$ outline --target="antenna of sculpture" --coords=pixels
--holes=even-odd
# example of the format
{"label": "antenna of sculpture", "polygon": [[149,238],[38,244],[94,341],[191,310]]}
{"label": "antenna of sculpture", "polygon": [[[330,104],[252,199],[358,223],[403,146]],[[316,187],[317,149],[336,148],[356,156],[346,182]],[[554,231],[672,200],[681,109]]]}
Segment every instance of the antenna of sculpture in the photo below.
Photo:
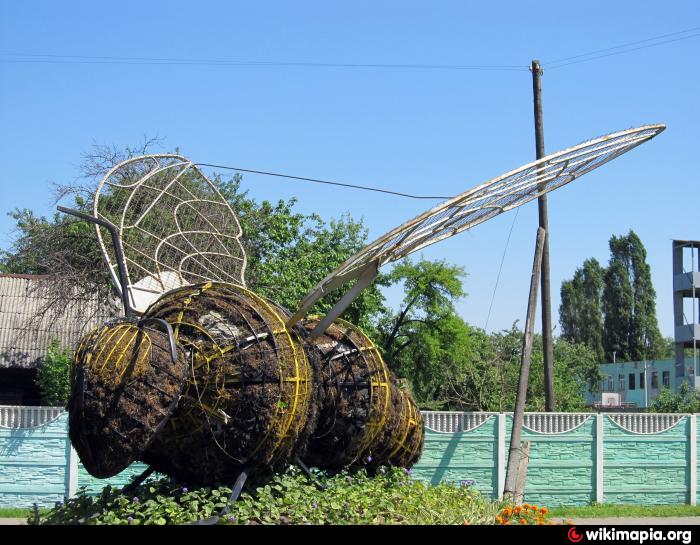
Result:
{"label": "antenna of sculpture", "polygon": [[[74,358],[70,404],[70,437],[86,469],[98,478],[114,475],[137,459],[181,481],[204,484],[230,481],[250,474],[262,477],[295,462],[330,469],[361,465],[373,470],[382,463],[408,467],[419,459],[423,441],[422,417],[410,395],[401,389],[371,340],[358,328],[338,316],[376,276],[381,266],[474,226],[566,184],[664,131],[664,125],[649,125],[604,136],[548,156],[500,176],[448,200],[376,240],[324,278],[302,301],[294,314],[246,288],[244,277],[246,262],[239,219],[213,183],[190,161],[178,155],[151,155],[130,159],[116,166],[101,180],[94,201],[93,218],[103,255],[125,307],[126,317],[107,323],[83,339]],[[356,280],[327,316],[308,315],[323,296]]]}

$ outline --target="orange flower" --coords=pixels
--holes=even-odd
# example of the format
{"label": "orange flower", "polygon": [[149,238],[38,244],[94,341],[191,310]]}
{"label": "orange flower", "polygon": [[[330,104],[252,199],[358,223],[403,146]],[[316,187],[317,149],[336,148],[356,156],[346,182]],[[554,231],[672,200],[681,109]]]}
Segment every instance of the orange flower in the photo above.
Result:
{"label": "orange flower", "polygon": [[538,510],[538,506],[534,505],[531,506],[532,511],[536,512]]}
{"label": "orange flower", "polygon": [[546,507],[542,507],[541,509],[541,513],[544,514],[548,513],[549,511]]}
{"label": "orange flower", "polygon": [[511,509],[507,507],[502,510],[502,515],[506,517],[510,517],[511,513],[512,515],[512,511]]}
{"label": "orange flower", "polygon": [[495,519],[498,524],[503,524],[504,520],[501,516],[496,516],[496,518]]}
{"label": "orange flower", "polygon": [[527,503],[525,503],[524,505],[523,503],[523,508],[525,509],[529,509],[530,507],[531,506]]}
{"label": "orange flower", "polygon": [[528,523],[528,521],[524,518],[520,518],[520,524],[525,525],[529,524]]}
{"label": "orange flower", "polygon": [[516,506],[513,511],[515,512],[513,513],[519,514],[522,510],[523,509],[519,506]]}

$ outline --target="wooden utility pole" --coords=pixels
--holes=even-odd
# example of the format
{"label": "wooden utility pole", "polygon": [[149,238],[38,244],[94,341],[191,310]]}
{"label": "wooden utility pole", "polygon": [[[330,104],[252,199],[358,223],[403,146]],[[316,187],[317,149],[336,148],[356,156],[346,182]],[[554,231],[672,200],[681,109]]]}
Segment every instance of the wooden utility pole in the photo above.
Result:
{"label": "wooden utility pole", "polygon": [[518,502],[522,501],[522,490],[518,491],[518,477],[524,472],[521,468],[521,438],[530,369],[534,332],[534,325],[537,303],[538,280],[540,276],[543,253],[546,237],[545,229],[538,227],[536,245],[532,271],[521,359],[521,366],[516,399],[516,406],[514,412],[504,492],[504,498]]}
{"label": "wooden utility pole", "polygon": [[[541,282],[542,323],[542,338],[543,344],[544,368],[545,410],[549,412],[554,412],[553,348],[552,331],[550,277],[549,252],[549,236],[547,202],[547,195],[543,194],[538,198],[539,226],[546,231],[542,261]],[[531,66],[533,82],[534,113],[536,150],[536,158],[540,159],[545,156],[542,112],[541,83],[542,69],[538,60],[533,60]]]}

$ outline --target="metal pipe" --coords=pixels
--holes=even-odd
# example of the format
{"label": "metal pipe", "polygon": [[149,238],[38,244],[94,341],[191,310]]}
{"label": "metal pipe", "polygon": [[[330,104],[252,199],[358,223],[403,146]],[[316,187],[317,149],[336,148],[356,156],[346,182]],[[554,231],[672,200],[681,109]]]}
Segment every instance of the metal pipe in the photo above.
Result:
{"label": "metal pipe", "polygon": [[68,208],[61,206],[57,206],[57,210],[66,214],[72,215],[89,222],[105,227],[110,233],[118,267],[120,285],[119,289],[123,304],[125,316],[129,317],[133,317],[135,313],[129,302],[127,289],[128,279],[122,246],[116,227],[109,221],[101,218],[95,217],[77,210]]}

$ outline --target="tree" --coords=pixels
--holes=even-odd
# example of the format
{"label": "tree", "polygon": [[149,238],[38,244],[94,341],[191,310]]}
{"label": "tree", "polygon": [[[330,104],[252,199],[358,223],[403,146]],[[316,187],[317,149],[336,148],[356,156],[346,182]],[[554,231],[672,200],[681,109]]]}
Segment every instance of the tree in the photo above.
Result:
{"label": "tree", "polygon": [[563,339],[576,343],[584,343],[592,349],[600,361],[609,361],[616,359],[621,361],[638,360],[662,357],[668,354],[667,342],[662,338],[658,328],[655,304],[656,295],[651,280],[650,268],[646,261],[646,252],[640,238],[631,229],[627,236],[612,236],[609,241],[610,257],[607,269],[602,268],[596,259],[591,258],[585,261],[582,268],[576,270],[572,279],[563,281],[561,289],[560,321]]}
{"label": "tree", "polygon": [[465,295],[460,279],[466,275],[462,267],[450,265],[443,261],[434,262],[423,260],[414,263],[407,259],[395,266],[387,278],[387,282],[393,284],[403,284],[404,296],[400,310],[396,314],[387,310],[379,325],[380,344],[387,362],[392,369],[399,370],[401,366],[401,358],[405,350],[418,338],[416,334],[419,330],[423,333],[434,334],[449,323],[444,319],[455,316],[454,303]]}
{"label": "tree", "polygon": [[[449,265],[445,262],[403,261],[389,274],[389,281],[404,284],[404,299],[398,312],[387,311],[378,324],[378,342],[391,369],[407,380],[420,408],[437,410],[509,411],[513,409],[519,375],[523,333],[514,324],[512,329],[488,335],[482,330],[471,326],[455,313],[454,304],[464,293],[460,279],[465,275],[462,268]],[[584,392],[586,387],[595,388],[601,379],[596,354],[583,343],[572,343],[560,338],[554,344],[555,368],[555,388],[558,410],[571,411],[585,408]],[[541,348],[536,341],[527,404],[528,410],[544,410],[544,372]]]}
{"label": "tree", "polygon": [[[257,202],[240,189],[241,175],[225,181],[215,175],[213,180],[239,217],[243,230],[242,242],[248,253],[247,284],[254,290],[286,308],[294,309],[306,293],[332,270],[364,246],[367,233],[361,221],[356,221],[347,215],[327,223],[316,214],[306,215],[295,212],[295,199],[273,203],[267,201]],[[98,297],[102,307],[110,307],[112,316],[120,312],[103,259],[91,224],[58,214],[51,219],[36,216],[31,210],[17,210],[10,215],[15,219],[17,235],[11,251],[0,254],[0,271],[17,273],[57,275],[61,282],[40,283],[43,294],[49,302],[40,312],[58,321],[70,305]],[[86,182],[55,186],[56,198],[72,198],[74,207],[89,213],[97,180],[114,165],[131,156],[142,154],[151,143],[147,142],[141,147],[121,151],[101,145],[85,156],[82,168]],[[383,298],[380,289],[384,276],[362,293],[342,316],[371,330],[371,317],[383,310]],[[317,313],[326,313],[343,294],[342,290],[330,294],[311,311]]]}
{"label": "tree", "polygon": [[604,346],[606,355],[609,360],[613,360],[613,352],[616,352],[616,358],[622,360],[640,360],[658,357],[664,352],[663,340],[659,331],[656,317],[655,302],[656,295],[651,280],[650,269],[646,261],[646,252],[641,241],[631,229],[627,236],[611,237],[610,242],[611,257],[605,276],[605,286],[603,295],[604,329]]}
{"label": "tree", "polygon": [[70,377],[71,353],[70,349],[61,348],[59,339],[52,339],[47,350],[47,355],[37,371],[36,383],[39,388],[44,404],[52,406],[65,406],[68,401],[70,390]]}
{"label": "tree", "polygon": [[592,258],[585,261],[582,268],[577,269],[572,280],[563,281],[561,289],[560,322],[562,329],[562,337],[570,342],[586,344],[592,349],[600,361],[604,359],[603,338],[603,327],[602,298],[604,286],[604,270],[596,259]]}
{"label": "tree", "polygon": [[[220,190],[237,214],[243,231],[243,242],[248,258],[246,280],[250,288],[288,309],[295,310],[303,297],[320,281],[339,265],[364,247],[366,242],[367,232],[361,221],[356,221],[348,213],[327,223],[317,214],[303,215],[294,210],[296,199],[280,200],[275,203],[265,200],[260,203],[248,197],[247,193],[240,189],[241,177],[237,176],[225,182],[218,179]],[[372,329],[372,318],[384,309],[380,286],[386,283],[385,277],[381,275],[374,283],[363,291],[343,314],[344,318],[366,329]],[[312,313],[327,313],[345,292],[340,290],[329,294],[312,309]]]}
{"label": "tree", "polygon": [[696,413],[700,412],[700,393],[690,387],[688,382],[684,381],[676,393],[671,392],[669,389],[665,388],[661,391],[651,404],[650,411],[660,413]]}

